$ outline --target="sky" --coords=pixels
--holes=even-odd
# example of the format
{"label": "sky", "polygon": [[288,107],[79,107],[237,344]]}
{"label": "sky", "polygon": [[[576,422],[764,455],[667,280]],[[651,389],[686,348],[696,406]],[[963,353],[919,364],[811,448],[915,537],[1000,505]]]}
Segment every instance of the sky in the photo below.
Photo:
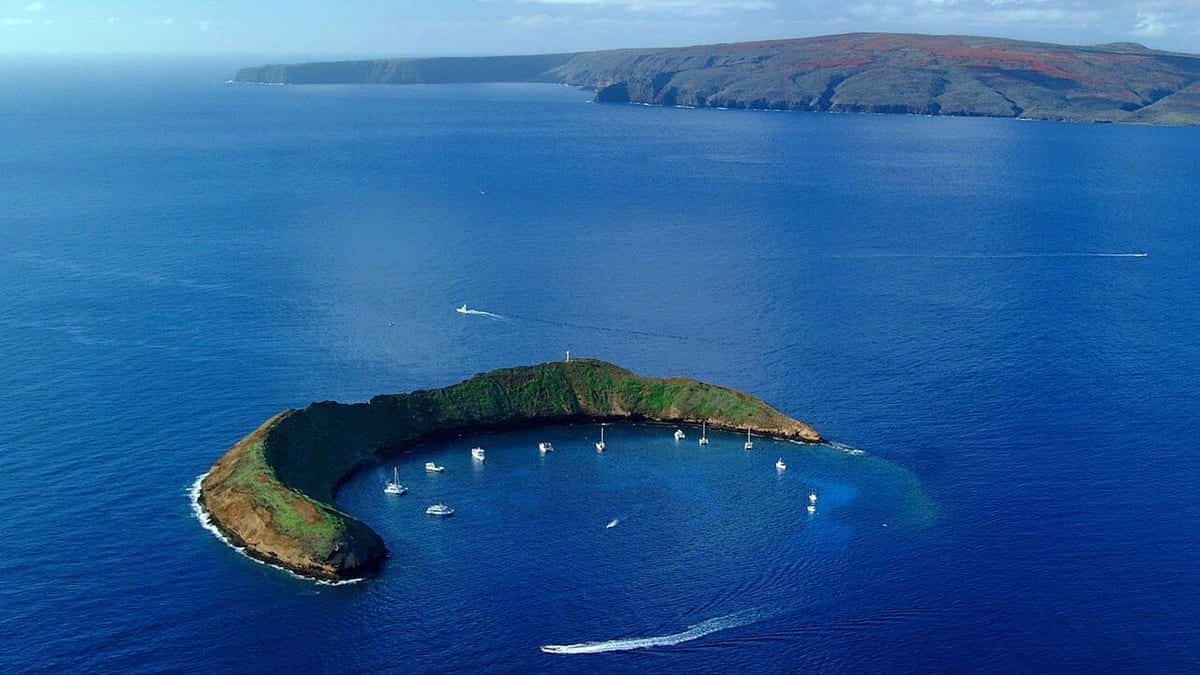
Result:
{"label": "sky", "polygon": [[863,31],[974,34],[1077,44],[1135,41],[1160,49],[1200,53],[1200,0],[324,0],[0,0],[0,54],[249,54],[353,57],[538,53],[628,47],[651,47],[796,37]]}

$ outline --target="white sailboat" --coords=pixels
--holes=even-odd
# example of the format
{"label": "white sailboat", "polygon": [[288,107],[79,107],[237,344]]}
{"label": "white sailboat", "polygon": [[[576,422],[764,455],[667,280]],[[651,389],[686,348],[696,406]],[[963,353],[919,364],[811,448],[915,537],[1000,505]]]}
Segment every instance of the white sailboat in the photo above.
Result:
{"label": "white sailboat", "polygon": [[407,493],[408,489],[398,481],[398,470],[395,466],[393,480],[388,482],[384,489],[385,494],[398,495],[403,495]]}
{"label": "white sailboat", "polygon": [[595,443],[595,447],[597,452],[606,452],[606,444],[604,440],[604,427],[602,424],[600,428],[601,435],[599,441]]}
{"label": "white sailboat", "polygon": [[749,426],[747,432],[747,439],[744,445],[744,450],[752,450],[754,445],[751,439],[751,434]]}
{"label": "white sailboat", "polygon": [[677,441],[681,440],[685,438],[685,433],[681,429],[677,428],[674,432],[674,439]]}
{"label": "white sailboat", "polygon": [[780,457],[775,464],[777,470],[782,471],[786,470],[787,466],[785,462]]}
{"label": "white sailboat", "polygon": [[706,435],[706,421],[702,421],[702,435],[698,441],[699,445],[708,445],[709,441]]}

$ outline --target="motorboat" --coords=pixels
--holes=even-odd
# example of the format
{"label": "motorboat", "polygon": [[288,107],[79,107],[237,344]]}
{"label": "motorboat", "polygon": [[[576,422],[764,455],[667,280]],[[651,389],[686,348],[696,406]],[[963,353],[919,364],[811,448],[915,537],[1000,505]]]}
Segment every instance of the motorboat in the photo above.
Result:
{"label": "motorboat", "polygon": [[429,506],[426,510],[426,514],[437,516],[451,516],[455,513],[453,508],[443,503],[440,503]]}
{"label": "motorboat", "polygon": [[702,435],[699,439],[698,443],[703,446],[709,444],[709,440],[707,439],[706,432],[706,422],[702,422]]}
{"label": "motorboat", "polygon": [[398,470],[395,466],[393,480],[387,483],[384,489],[385,494],[396,495],[402,495],[406,494],[408,490],[407,487],[401,484],[398,479]]}
{"label": "motorboat", "polygon": [[554,450],[552,444],[549,442],[544,441],[538,443],[538,449],[541,454],[545,454]]}
{"label": "motorboat", "polygon": [[749,427],[747,430],[747,439],[744,445],[744,450],[752,450],[754,445],[751,439],[751,433]]}
{"label": "motorboat", "polygon": [[446,467],[437,465],[435,462],[430,461],[425,463],[425,470],[428,472],[444,472]]}
{"label": "motorboat", "polygon": [[785,462],[780,457],[775,464],[777,470],[782,471],[786,470],[787,466]]}
{"label": "motorboat", "polygon": [[606,444],[604,440],[604,427],[602,424],[600,430],[601,433],[600,440],[595,443],[595,447],[597,452],[606,452]]}
{"label": "motorboat", "polygon": [[464,314],[467,314],[469,311],[467,306],[468,305],[464,303],[461,307],[456,308],[456,312]]}
{"label": "motorboat", "polygon": [[681,440],[685,438],[685,434],[682,430],[677,428],[674,432],[674,439],[677,441]]}
{"label": "motorboat", "polygon": [[818,498],[815,492],[813,492],[809,494],[809,500],[810,504],[814,505],[818,502]]}
{"label": "motorboat", "polygon": [[807,512],[811,514],[811,513],[815,513],[816,509],[816,508],[815,504],[809,504],[807,507]]}
{"label": "motorboat", "polygon": [[472,458],[477,461],[482,462],[486,460],[485,450],[481,447],[472,448],[471,453]]}

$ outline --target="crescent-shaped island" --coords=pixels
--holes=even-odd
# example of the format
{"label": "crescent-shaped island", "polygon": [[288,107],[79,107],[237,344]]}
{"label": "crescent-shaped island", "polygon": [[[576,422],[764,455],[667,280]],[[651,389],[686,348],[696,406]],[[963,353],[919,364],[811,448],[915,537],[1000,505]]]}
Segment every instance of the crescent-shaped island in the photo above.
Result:
{"label": "crescent-shaped island", "polygon": [[413,444],[471,431],[601,421],[706,422],[711,429],[752,430],[764,435],[813,443],[823,440],[812,426],[787,416],[752,395],[686,378],[653,378],[640,376],[610,363],[588,358],[490,371],[445,388],[374,397],[366,403],[321,402],[273,416],[227,451],[201,480],[197,500],[213,524],[228,540],[252,557],[306,577],[335,582],[365,577],[377,571],[389,553],[382,539],[372,528],[332,505],[337,488],[357,470],[400,453]]}

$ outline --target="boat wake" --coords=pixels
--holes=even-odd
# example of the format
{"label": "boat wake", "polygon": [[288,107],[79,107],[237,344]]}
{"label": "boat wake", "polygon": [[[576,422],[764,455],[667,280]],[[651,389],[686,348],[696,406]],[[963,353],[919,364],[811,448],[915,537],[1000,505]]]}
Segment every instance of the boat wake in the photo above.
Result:
{"label": "boat wake", "polygon": [[468,315],[484,316],[485,317],[498,320],[503,320],[507,317],[499,314],[481,310],[469,309],[465,304],[460,307],[456,308],[456,312],[461,314]]}
{"label": "boat wake", "polygon": [[217,539],[253,562],[282,571],[295,578],[321,585],[336,586],[353,584],[364,580],[360,578],[332,582],[304,576],[282,567],[257,559],[245,552],[245,548],[236,545],[226,537],[224,533],[214,524],[210,515],[199,502],[201,484],[209,472],[205,472],[197,477],[188,491],[192,512],[203,528],[213,534]]}
{"label": "boat wake", "polygon": [[758,610],[746,610],[698,623],[681,632],[669,635],[588,642],[562,645],[543,645],[539,648],[544,652],[558,654],[587,654],[634,650],[652,647],[673,646],[686,642],[693,641],[713,633],[746,625],[761,618]]}
{"label": "boat wake", "polygon": [[1047,258],[1143,258],[1148,257],[1148,252],[1085,252],[1023,252],[1002,254],[968,253],[947,253],[943,254],[929,253],[908,253],[898,252],[892,253],[886,252],[838,255],[834,257],[850,259],[899,258],[938,259],[960,259],[964,260],[981,259],[1024,259]]}

